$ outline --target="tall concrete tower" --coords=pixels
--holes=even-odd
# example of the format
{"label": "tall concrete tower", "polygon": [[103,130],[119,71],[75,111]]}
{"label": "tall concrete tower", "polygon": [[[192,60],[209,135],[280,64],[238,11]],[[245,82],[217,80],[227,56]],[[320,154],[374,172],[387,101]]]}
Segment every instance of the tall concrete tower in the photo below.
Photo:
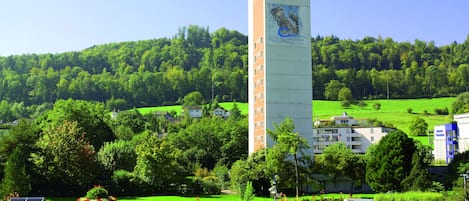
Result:
{"label": "tall concrete tower", "polygon": [[312,148],[312,77],[311,44],[310,9],[310,0],[249,0],[249,6],[249,154],[261,148],[271,147],[274,143],[267,133],[267,129],[274,130],[273,123],[280,123],[288,116],[294,120],[296,132],[305,137]]}

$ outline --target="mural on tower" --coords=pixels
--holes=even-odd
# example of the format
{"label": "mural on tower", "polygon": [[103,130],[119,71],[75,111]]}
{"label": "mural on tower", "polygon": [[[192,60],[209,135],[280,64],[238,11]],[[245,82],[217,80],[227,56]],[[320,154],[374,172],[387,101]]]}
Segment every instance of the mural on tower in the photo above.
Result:
{"label": "mural on tower", "polygon": [[303,29],[301,7],[296,5],[271,4],[267,8],[270,14],[267,21],[268,30],[267,34],[270,41],[276,43],[301,44],[305,39],[305,34],[302,33]]}

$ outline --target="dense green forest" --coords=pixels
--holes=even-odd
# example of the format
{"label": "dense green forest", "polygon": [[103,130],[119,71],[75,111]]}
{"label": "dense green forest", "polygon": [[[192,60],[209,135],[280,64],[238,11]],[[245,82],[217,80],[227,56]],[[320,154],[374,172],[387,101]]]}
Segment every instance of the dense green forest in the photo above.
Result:
{"label": "dense green forest", "polygon": [[[103,102],[111,109],[123,109],[135,107],[178,104],[184,96],[192,91],[200,91],[207,101],[214,97],[219,101],[247,101],[247,82],[248,64],[247,45],[248,37],[234,30],[220,29],[211,33],[208,28],[191,25],[180,29],[174,37],[149,40],[114,43],[94,46],[80,51],[55,54],[31,54],[0,57],[0,116],[9,121],[20,117],[31,116],[51,107],[56,100],[70,98]],[[344,87],[350,88],[354,99],[394,98],[412,98],[453,96],[468,90],[469,74],[469,34],[466,42],[459,44],[455,42],[449,45],[438,47],[431,41],[396,42],[389,38],[366,37],[360,40],[342,40],[335,36],[319,36],[311,38],[312,48],[313,91],[314,99],[337,99],[337,91]]]}

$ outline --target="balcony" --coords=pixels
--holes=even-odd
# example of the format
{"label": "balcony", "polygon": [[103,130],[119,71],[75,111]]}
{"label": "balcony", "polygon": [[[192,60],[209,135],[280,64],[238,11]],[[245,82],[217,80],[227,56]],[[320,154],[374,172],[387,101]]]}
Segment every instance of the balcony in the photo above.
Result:
{"label": "balcony", "polygon": [[346,144],[349,145],[362,145],[362,142],[360,141],[347,141]]}

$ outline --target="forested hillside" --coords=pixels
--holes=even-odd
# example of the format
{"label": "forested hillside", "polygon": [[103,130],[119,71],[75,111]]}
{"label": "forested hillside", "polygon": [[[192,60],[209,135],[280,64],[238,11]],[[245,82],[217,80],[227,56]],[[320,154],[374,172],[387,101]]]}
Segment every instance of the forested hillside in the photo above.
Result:
{"label": "forested hillside", "polygon": [[[121,109],[135,107],[177,104],[190,91],[200,91],[207,100],[215,97],[220,101],[247,101],[247,36],[233,30],[221,29],[211,32],[206,28],[192,25],[180,29],[174,37],[149,40],[115,43],[94,46],[81,51],[55,54],[31,54],[0,57],[0,98],[0,114],[5,120],[9,120],[37,113],[48,107],[58,99],[72,98],[105,102],[109,109]],[[350,88],[355,99],[369,99],[386,97],[388,90],[390,98],[408,98],[452,96],[467,90],[469,79],[469,38],[462,44],[455,43],[437,48],[432,41],[396,42],[390,38],[368,37],[361,40],[342,40],[334,36],[318,37],[312,38],[313,92],[315,99],[337,99],[338,90],[344,87]]]}

